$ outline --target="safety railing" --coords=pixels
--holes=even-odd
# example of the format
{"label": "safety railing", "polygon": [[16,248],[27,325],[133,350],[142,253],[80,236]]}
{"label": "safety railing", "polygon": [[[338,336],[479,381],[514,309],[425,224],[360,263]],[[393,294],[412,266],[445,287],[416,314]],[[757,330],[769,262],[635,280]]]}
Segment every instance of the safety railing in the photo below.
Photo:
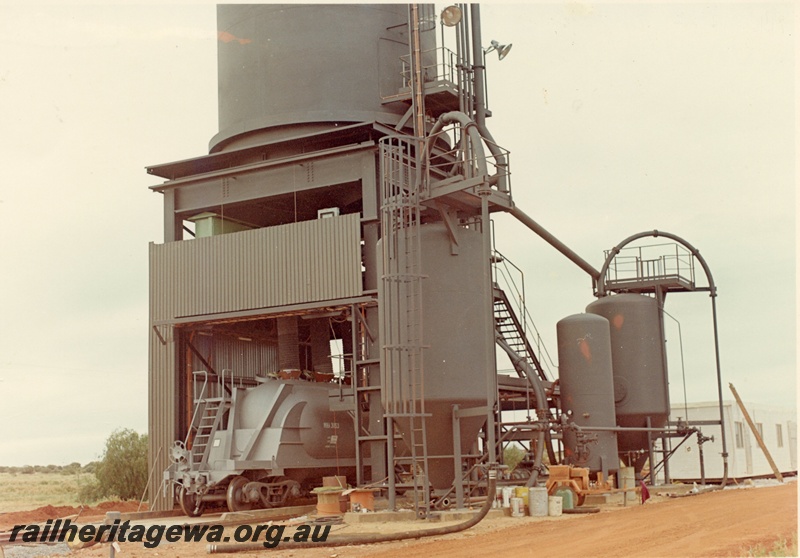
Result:
{"label": "safety railing", "polygon": [[[656,280],[670,278],[679,278],[694,286],[695,282],[695,275],[694,258],[691,252],[678,243],[662,243],[651,245],[623,248],[610,263],[607,276],[608,282],[643,281]],[[604,252],[607,259],[612,251],[608,250]]]}
{"label": "safety railing", "polygon": [[[455,85],[459,82],[458,73],[459,75],[458,62],[456,54],[446,47],[438,47],[421,51],[422,66],[421,71],[424,83],[439,81],[449,82]],[[412,78],[411,59],[410,54],[400,56],[401,64],[402,87],[410,87]]]}
{"label": "safety railing", "polygon": [[558,375],[553,373],[553,369],[557,368],[526,305],[524,281],[524,272],[500,252],[494,248],[492,258],[492,270],[494,284],[504,291],[523,328],[522,332],[535,349],[539,362],[549,378],[554,378]]}
{"label": "safety railing", "polygon": [[452,124],[444,127],[439,133],[428,137],[429,151],[427,174],[428,179],[423,186],[422,195],[430,195],[430,183],[459,177],[466,179],[480,177],[482,173],[481,169],[485,166],[486,177],[493,188],[502,183],[505,193],[511,194],[511,172],[510,151],[484,138],[480,147],[474,145],[458,124]]}

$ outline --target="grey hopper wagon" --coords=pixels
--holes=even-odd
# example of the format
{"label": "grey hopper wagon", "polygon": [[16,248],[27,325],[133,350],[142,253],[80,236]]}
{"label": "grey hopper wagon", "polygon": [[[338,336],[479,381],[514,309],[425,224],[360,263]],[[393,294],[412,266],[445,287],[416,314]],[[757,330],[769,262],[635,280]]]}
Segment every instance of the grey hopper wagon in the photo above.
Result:
{"label": "grey hopper wagon", "polygon": [[179,486],[179,502],[186,515],[200,515],[208,503],[224,501],[230,511],[285,505],[291,498],[307,494],[309,487],[320,484],[323,476],[352,473],[355,465],[352,419],[345,413],[334,413],[328,407],[328,385],[306,381],[263,378],[257,387],[237,387],[220,377],[218,385],[221,396],[210,396],[210,386],[204,381],[196,400],[197,405],[190,435],[192,443],[188,449],[184,442],[176,442],[170,450],[173,463],[165,473],[166,480]]}

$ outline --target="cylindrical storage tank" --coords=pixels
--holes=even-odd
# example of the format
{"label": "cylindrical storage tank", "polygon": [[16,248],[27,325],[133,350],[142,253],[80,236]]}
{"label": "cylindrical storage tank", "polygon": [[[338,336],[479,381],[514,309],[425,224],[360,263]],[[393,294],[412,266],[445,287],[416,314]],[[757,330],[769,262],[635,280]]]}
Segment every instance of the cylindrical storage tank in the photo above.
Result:
{"label": "cylindrical storage tank", "polygon": [[[651,428],[665,427],[669,413],[669,399],[662,320],[657,302],[654,298],[637,294],[620,294],[601,298],[587,306],[587,312],[605,317],[610,322],[611,348],[617,425],[625,427],[646,427],[649,416]],[[618,434],[618,448],[622,453],[648,449],[647,432],[631,432]],[[644,462],[642,458],[637,461],[637,471]]]}
{"label": "cylindrical storage tank", "polygon": [[[571,413],[571,420],[580,427],[616,427],[614,403],[614,383],[612,369],[611,342],[608,319],[592,314],[578,314],[560,320],[557,324],[557,333],[559,368],[559,379],[562,411]],[[606,477],[609,471],[617,471],[619,462],[616,434],[612,432],[586,432],[596,438],[596,442],[580,443],[576,431],[569,429],[564,432],[565,459],[568,464],[589,468],[592,472],[603,471]]]}
{"label": "cylindrical storage tank", "polygon": [[[450,236],[444,223],[432,223],[419,226],[421,249],[422,330],[425,412],[430,415],[425,421],[430,485],[439,490],[449,488],[454,481],[452,412],[455,404],[462,410],[493,405],[495,392],[488,387],[496,371],[486,369],[487,351],[495,345],[486,342],[484,326],[492,327],[494,321],[483,283],[482,266],[488,265],[488,259],[484,258],[481,233],[468,229],[459,229],[457,254],[453,253]],[[400,320],[412,320],[409,313],[415,300],[412,295],[400,296],[400,300],[388,300],[390,296],[383,285],[379,290],[379,306],[382,312],[380,338],[385,343],[395,343],[386,328],[391,319],[386,313],[392,313]],[[389,392],[401,393],[409,385],[410,371],[401,361],[397,364],[383,362],[383,399],[386,407]],[[461,454],[469,453],[486,419],[485,414],[460,419]],[[407,419],[398,418],[394,423],[410,448],[412,433]],[[405,240],[400,236],[395,254],[406,254]]]}
{"label": "cylindrical storage tank", "polygon": [[[407,22],[409,8],[407,4],[298,4],[219,5],[217,9],[218,33],[219,133],[211,140],[210,151],[217,152],[297,135],[300,128],[307,133],[343,124],[374,121],[396,125],[407,108],[403,103],[384,103],[385,99],[400,92],[404,85],[401,57],[409,55]],[[435,27],[427,24],[421,34],[422,50],[429,57],[435,55]]]}

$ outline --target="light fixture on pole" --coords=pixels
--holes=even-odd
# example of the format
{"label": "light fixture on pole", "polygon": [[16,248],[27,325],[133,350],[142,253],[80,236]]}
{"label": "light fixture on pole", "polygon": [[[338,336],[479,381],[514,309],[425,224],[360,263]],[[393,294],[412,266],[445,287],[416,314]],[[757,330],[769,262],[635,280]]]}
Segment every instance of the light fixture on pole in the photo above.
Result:
{"label": "light fixture on pole", "polygon": [[503,60],[511,49],[513,44],[503,45],[499,44],[497,40],[491,40],[489,48],[484,51],[484,54],[494,51],[497,51],[499,60]]}
{"label": "light fixture on pole", "polygon": [[443,24],[448,27],[453,27],[462,21],[462,9],[455,5],[451,5],[443,9],[441,13],[441,20]]}

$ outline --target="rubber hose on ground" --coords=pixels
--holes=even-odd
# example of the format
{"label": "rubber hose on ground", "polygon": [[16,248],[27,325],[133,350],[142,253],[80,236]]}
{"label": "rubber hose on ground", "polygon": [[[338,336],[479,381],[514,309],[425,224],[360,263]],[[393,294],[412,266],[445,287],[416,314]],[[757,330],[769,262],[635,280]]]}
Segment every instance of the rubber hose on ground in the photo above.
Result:
{"label": "rubber hose on ground", "polygon": [[[468,520],[454,525],[411,531],[407,531],[391,534],[386,534],[343,536],[329,539],[323,542],[302,543],[289,541],[281,544],[275,548],[281,550],[306,548],[329,547],[389,542],[450,534],[468,529],[480,522],[488,513],[495,499],[497,471],[493,468],[489,468],[488,475],[487,497],[482,507],[477,514]],[[208,554],[241,552],[246,551],[265,550],[266,548],[263,543],[243,543],[239,544],[217,544],[208,545],[207,550]]]}

